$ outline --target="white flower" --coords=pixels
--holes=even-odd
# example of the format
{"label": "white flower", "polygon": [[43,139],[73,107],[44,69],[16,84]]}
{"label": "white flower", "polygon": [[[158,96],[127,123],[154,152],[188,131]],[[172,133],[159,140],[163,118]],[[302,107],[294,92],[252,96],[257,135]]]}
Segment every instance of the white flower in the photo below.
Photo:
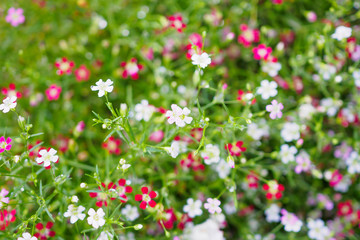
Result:
{"label": "white flower", "polygon": [[205,149],[201,152],[201,156],[204,160],[205,164],[209,165],[213,163],[216,163],[220,161],[220,150],[218,146],[216,145],[211,144],[207,144],[205,147]]}
{"label": "white flower", "polygon": [[330,235],[330,229],[326,226],[324,224],[323,220],[319,219],[315,220],[311,219],[308,222],[307,226],[309,229],[308,234],[309,238],[317,240],[327,240]]}
{"label": "white flower", "polygon": [[259,119],[261,120],[257,123],[252,123],[247,126],[247,134],[250,136],[255,140],[259,140],[263,137],[265,137],[269,136],[269,127],[265,119]]}
{"label": "white flower", "polygon": [[23,236],[16,239],[18,240],[37,240],[38,238],[31,236],[31,234],[27,232],[26,232],[21,235]]}
{"label": "white flower", "polygon": [[103,231],[99,234],[101,235],[96,239],[99,240],[112,240],[114,236],[108,231]]}
{"label": "white flower", "polygon": [[266,220],[268,222],[279,222],[280,220],[280,210],[279,206],[275,204],[271,204],[270,207],[265,210]]}
{"label": "white flower", "polygon": [[79,201],[79,198],[75,195],[71,197],[71,202],[76,203]]}
{"label": "white flower", "polygon": [[194,226],[190,224],[187,225],[184,231],[184,233],[181,239],[192,240],[225,240],[223,233],[220,229],[220,228],[217,222],[211,219],[209,219],[202,223]]}
{"label": "white flower", "polygon": [[342,26],[338,26],[335,30],[335,34],[334,32],[331,36],[332,38],[337,40],[340,41],[343,39],[349,38],[350,37],[352,33],[352,29],[348,27]]}
{"label": "white flower", "polygon": [[64,217],[70,217],[70,223],[73,224],[80,219],[81,220],[83,220],[84,219],[86,215],[83,213],[82,213],[85,209],[84,207],[80,205],[81,206],[76,206],[72,204],[71,203],[68,207],[67,212],[64,213]]}
{"label": "white flower", "polygon": [[218,199],[214,198],[215,199],[209,198],[207,199],[207,203],[204,203],[204,208],[208,210],[210,212],[208,213],[214,214],[215,212],[217,213],[221,213],[222,209],[219,207],[221,203]]}
{"label": "white flower", "polygon": [[199,55],[195,53],[193,54],[191,58],[193,66],[194,65],[198,65],[202,68],[204,68],[208,66],[211,62],[211,60],[210,56],[206,53],[205,52],[200,55]]}
{"label": "white flower", "polygon": [[266,61],[262,63],[262,71],[269,74],[269,76],[273,77],[277,76],[279,71],[280,71],[282,66],[281,65],[279,62]]}
{"label": "white flower", "polygon": [[2,104],[0,104],[0,110],[4,112],[2,113],[6,113],[10,111],[10,110],[15,108],[17,104],[17,97],[15,96],[10,96],[12,97],[7,97],[4,99]]}
{"label": "white flower", "polygon": [[194,199],[190,198],[188,199],[187,200],[187,206],[186,204],[183,208],[183,211],[188,214],[190,218],[195,218],[193,217],[198,216],[202,215],[202,209],[201,211],[202,202],[199,200],[194,201]]}
{"label": "white flower", "polygon": [[335,66],[330,64],[326,64],[321,62],[322,63],[319,63],[315,64],[315,68],[319,71],[319,73],[322,77],[323,79],[327,81],[328,80],[336,73],[336,68]]}
{"label": "white flower", "polygon": [[270,97],[274,97],[276,96],[278,92],[277,91],[277,83],[273,81],[269,82],[269,81],[265,79],[266,80],[261,81],[261,86],[257,89],[257,93],[261,95],[262,99],[266,100],[270,98]]}
{"label": "white flower", "polygon": [[335,185],[334,190],[336,190],[336,191],[344,193],[348,191],[349,187],[352,183],[352,181],[350,177],[349,176],[345,175],[338,184]]}
{"label": "white flower", "polygon": [[88,212],[89,217],[87,219],[88,224],[95,228],[96,229],[104,225],[105,223],[105,218],[104,220],[105,213],[102,208],[99,208],[97,211],[97,212],[92,208],[90,208]]}
{"label": "white flower", "polygon": [[285,144],[281,146],[279,154],[282,162],[285,164],[295,161],[295,155],[297,152],[297,151],[296,147],[293,146],[289,147],[289,145]]}
{"label": "white flower", "polygon": [[121,210],[121,214],[125,216],[127,220],[132,221],[136,220],[139,216],[138,209],[135,207],[130,206],[132,205],[127,205]]}
{"label": "white flower", "polygon": [[186,142],[180,141],[173,141],[170,147],[165,147],[165,149],[171,157],[176,158],[180,153],[185,152],[186,152],[187,149]]}
{"label": "white flower", "polygon": [[147,122],[148,121],[149,121],[152,115],[156,110],[155,106],[149,105],[147,100],[142,100],[141,103],[135,105],[135,119],[139,121],[143,120]]}
{"label": "white flower", "polygon": [[360,157],[357,152],[353,151],[350,155],[346,160],[345,162],[348,168],[347,169],[350,174],[360,173]]}
{"label": "white flower", "polygon": [[285,231],[290,232],[299,232],[303,224],[302,222],[295,214],[288,212],[284,209],[282,209],[281,212],[282,216],[281,218],[281,222],[284,226]]}
{"label": "white flower", "polygon": [[286,142],[290,142],[294,140],[298,140],[300,137],[300,127],[298,124],[294,123],[287,123],[289,122],[285,123],[282,130],[281,131],[281,136],[284,140]]}
{"label": "white flower", "polygon": [[321,106],[323,111],[325,111],[328,116],[331,117],[335,116],[339,108],[342,104],[341,100],[336,100],[332,98],[325,98],[320,101],[320,106]]}
{"label": "white flower", "polygon": [[353,76],[356,87],[360,88],[360,70],[356,70],[352,73],[352,77]]}
{"label": "white flower", "polygon": [[171,124],[175,123],[176,125],[180,127],[184,127],[186,124],[190,124],[192,122],[193,118],[187,116],[190,114],[190,110],[186,107],[183,109],[182,109],[178,106],[176,104],[172,104],[171,107],[172,111],[170,110],[167,111],[165,116],[168,117],[168,123]]}
{"label": "white flower", "polygon": [[310,120],[312,116],[316,111],[316,109],[311,105],[313,104],[303,104],[299,107],[298,114],[301,119],[303,119]]}
{"label": "white flower", "polygon": [[56,155],[57,151],[55,149],[51,148],[51,149],[47,151],[48,150],[43,149],[39,151],[39,155],[42,157],[38,157],[36,160],[37,163],[39,164],[44,163],[44,167],[46,167],[50,166],[51,162],[56,163],[58,161],[59,157]]}
{"label": "white flower", "polygon": [[215,169],[219,175],[220,178],[222,179],[226,178],[229,174],[230,173],[230,169],[231,169],[229,165],[225,160],[221,159],[219,163],[216,165]]}
{"label": "white flower", "polygon": [[98,79],[100,80],[96,82],[96,86],[91,86],[91,90],[94,91],[99,91],[98,93],[98,97],[101,97],[105,95],[105,93],[109,93],[112,92],[114,87],[112,85],[113,83],[114,82],[109,79],[105,82],[104,83],[102,79]]}

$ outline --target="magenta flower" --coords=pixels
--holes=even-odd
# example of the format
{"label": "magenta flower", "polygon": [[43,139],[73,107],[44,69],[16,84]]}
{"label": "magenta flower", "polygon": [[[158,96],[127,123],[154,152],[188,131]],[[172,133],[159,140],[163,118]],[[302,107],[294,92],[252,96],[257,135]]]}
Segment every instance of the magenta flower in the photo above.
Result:
{"label": "magenta flower", "polygon": [[267,105],[266,107],[266,111],[271,113],[269,115],[271,119],[281,118],[282,117],[282,113],[281,111],[284,107],[282,103],[278,103],[277,100],[273,100],[271,103],[271,105]]}
{"label": "magenta flower", "polygon": [[62,90],[62,88],[61,87],[56,85],[57,84],[52,84],[45,92],[48,99],[50,101],[58,100],[60,96],[60,94]]}
{"label": "magenta flower", "polygon": [[346,160],[350,155],[353,150],[354,149],[350,146],[344,141],[340,145],[335,148],[334,156],[343,160]]}
{"label": "magenta flower", "polygon": [[24,23],[25,19],[25,18],[23,14],[23,9],[20,8],[16,9],[12,7],[8,11],[8,15],[6,17],[6,22],[10,23],[11,25],[15,27],[19,25],[20,24]]}
{"label": "magenta flower", "polygon": [[4,197],[9,194],[9,191],[4,188],[2,188],[0,192],[0,209],[2,208],[4,204],[2,203],[8,204],[9,202],[9,197]]}
{"label": "magenta flower", "polygon": [[0,153],[4,152],[5,150],[8,151],[11,149],[12,145],[10,145],[10,144],[12,140],[12,139],[8,137],[5,141],[5,137],[3,135],[0,139]]}

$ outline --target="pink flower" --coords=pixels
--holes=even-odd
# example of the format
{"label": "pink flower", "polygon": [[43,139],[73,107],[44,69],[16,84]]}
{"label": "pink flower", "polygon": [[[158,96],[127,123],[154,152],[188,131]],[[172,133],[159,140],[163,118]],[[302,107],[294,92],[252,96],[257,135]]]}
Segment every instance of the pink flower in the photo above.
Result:
{"label": "pink flower", "polygon": [[11,149],[12,145],[10,145],[10,144],[12,140],[9,136],[5,141],[5,137],[3,135],[0,139],[0,153],[4,152],[5,150],[8,151]]}
{"label": "pink flower", "polygon": [[[188,51],[186,55],[187,59],[189,59],[189,61],[194,53],[199,54],[201,54],[201,50],[203,46],[202,40],[202,36],[201,35],[197,33],[194,33],[189,36],[189,42],[190,42],[186,47],[186,48]],[[194,45],[195,49],[193,47]]]}
{"label": "pink flower", "polygon": [[332,172],[331,178],[329,182],[329,184],[331,187],[335,187],[338,183],[340,183],[343,177],[341,173],[340,174],[339,170],[336,169],[333,173]]}
{"label": "pink flower", "polygon": [[75,73],[76,80],[79,82],[84,81],[88,81],[90,76],[90,71],[85,65],[81,65],[78,69],[76,69],[74,73]]}
{"label": "pink flower", "polygon": [[62,58],[61,61],[57,61],[55,62],[55,66],[58,70],[56,72],[58,75],[69,74],[67,75],[71,74],[72,70],[72,69],[74,66],[74,62],[72,61],[70,61],[66,58]]}
{"label": "pink flower", "polygon": [[19,99],[20,97],[21,99],[22,95],[20,92],[16,91],[16,85],[14,83],[10,83],[8,88],[4,87],[1,90],[2,94],[3,94],[8,97],[15,96]]}
{"label": "pink flower", "polygon": [[130,76],[133,80],[137,80],[139,77],[139,71],[143,69],[143,65],[137,63],[137,59],[135,58],[133,58],[129,61],[131,62],[123,62],[119,65],[124,68],[123,73],[122,71],[122,76],[123,78],[127,78]]}
{"label": "pink flower", "polygon": [[25,22],[25,18],[23,14],[23,9],[20,8],[16,9],[12,7],[8,11],[8,15],[6,17],[6,22],[10,23],[11,25],[15,27]]}
{"label": "pink flower", "polygon": [[242,31],[241,35],[238,36],[238,42],[244,45],[244,47],[248,47],[250,46],[252,42],[259,42],[260,36],[260,31],[256,29],[252,29],[250,28],[245,24],[241,24],[240,26],[240,30]]}
{"label": "pink flower", "polygon": [[311,164],[311,163],[310,159],[304,156],[300,155],[299,154],[296,158],[296,161],[298,165],[295,168],[295,172],[298,174],[302,173],[300,172],[305,172],[310,170]]}
{"label": "pink flower", "polygon": [[303,224],[302,222],[295,214],[288,212],[284,209],[282,209],[281,212],[282,216],[281,217],[281,222],[284,226],[285,231],[290,232],[299,232]]}
{"label": "pink flower", "polygon": [[353,150],[354,149],[350,146],[344,141],[340,145],[335,148],[334,156],[337,158],[339,158],[345,161],[350,155]]}
{"label": "pink flower", "polygon": [[76,131],[76,132],[80,133],[85,129],[85,125],[84,121],[80,121],[77,125],[75,129]]}
{"label": "pink flower", "polygon": [[267,105],[266,107],[266,111],[271,113],[269,114],[271,115],[269,115],[271,119],[281,118],[282,117],[282,113],[281,110],[283,109],[283,105],[282,103],[278,103],[277,100],[273,100],[271,103],[271,105]]}
{"label": "pink flower", "polygon": [[8,204],[9,202],[9,197],[4,197],[9,194],[9,191],[4,188],[2,188],[0,192],[0,210],[3,206],[3,203]]}
{"label": "pink flower", "polygon": [[157,143],[161,142],[164,136],[164,132],[161,130],[157,130],[159,131],[156,131],[152,133],[151,134],[149,138],[149,140]]}
{"label": "pink flower", "polygon": [[278,4],[278,5],[283,3],[283,0],[272,0],[273,5],[274,4]]}
{"label": "pink flower", "polygon": [[57,84],[52,84],[45,92],[47,97],[49,101],[58,100],[61,92],[62,90],[62,88],[61,87],[56,85]]}
{"label": "pink flower", "polygon": [[15,213],[16,215],[16,210],[14,209],[9,212],[6,210],[0,210],[0,231],[2,231],[6,229],[10,223],[15,221],[16,220]]}
{"label": "pink flower", "polygon": [[317,16],[315,12],[311,11],[306,13],[306,17],[309,22],[315,22],[317,20]]}
{"label": "pink flower", "polygon": [[266,45],[265,44],[261,44],[257,47],[254,47],[252,50],[254,55],[254,59],[259,60],[263,59],[264,60],[268,60],[269,57],[272,52],[272,51],[271,47],[266,47]]}
{"label": "pink flower", "polygon": [[222,211],[223,210],[219,207],[221,203],[218,199],[214,198],[215,199],[209,198],[208,198],[206,203],[204,203],[204,208],[208,210],[210,212],[208,213],[214,214],[215,212],[217,213],[221,213]]}

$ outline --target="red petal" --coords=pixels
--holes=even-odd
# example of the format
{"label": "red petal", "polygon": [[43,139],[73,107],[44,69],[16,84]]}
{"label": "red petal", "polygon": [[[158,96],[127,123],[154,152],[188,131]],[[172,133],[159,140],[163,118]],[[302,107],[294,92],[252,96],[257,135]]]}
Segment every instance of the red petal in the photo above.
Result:
{"label": "red petal", "polygon": [[101,207],[103,206],[103,202],[101,201],[97,201],[96,204],[96,206]]}
{"label": "red petal", "polygon": [[48,223],[47,221],[46,227],[47,229],[51,229],[54,223],[49,221]]}
{"label": "red petal", "polygon": [[38,223],[35,227],[37,227],[35,228],[39,230],[39,231],[43,229],[44,228],[42,223]]}
{"label": "red petal", "polygon": [[126,194],[127,193],[131,193],[133,190],[131,186],[126,186],[125,189]]}
{"label": "red petal", "polygon": [[135,201],[142,201],[142,195],[138,194],[136,195],[135,196]]}
{"label": "red petal", "polygon": [[143,201],[143,202],[140,203],[140,208],[142,209],[146,209],[147,205],[147,203]]}
{"label": "red petal", "polygon": [[156,206],[156,202],[154,200],[151,200],[151,202],[150,200],[148,204],[151,206],[149,207],[155,207]]}
{"label": "red petal", "polygon": [[89,192],[89,196],[92,198],[98,197],[96,196],[99,195],[95,192]]}
{"label": "red petal", "polygon": [[119,186],[124,186],[126,184],[126,180],[124,179],[120,179],[118,182]]}
{"label": "red petal", "polygon": [[155,198],[157,196],[156,192],[152,191],[151,191],[149,195],[151,199],[152,198]]}
{"label": "red petal", "polygon": [[148,192],[148,187],[142,187],[141,190],[143,194],[147,194]]}

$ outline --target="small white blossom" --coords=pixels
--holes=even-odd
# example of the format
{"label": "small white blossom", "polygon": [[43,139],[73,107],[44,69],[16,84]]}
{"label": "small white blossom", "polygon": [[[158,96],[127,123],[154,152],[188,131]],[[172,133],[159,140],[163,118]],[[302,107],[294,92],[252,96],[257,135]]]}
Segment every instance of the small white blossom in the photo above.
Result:
{"label": "small white blossom", "polygon": [[71,202],[76,203],[79,201],[79,198],[75,195],[71,197]]}
{"label": "small white blossom", "polygon": [[190,218],[194,218],[195,216],[199,216],[203,213],[201,209],[202,204],[203,203],[199,200],[194,201],[194,199],[190,198],[188,199],[187,200],[187,206],[186,204],[183,208],[183,211],[188,214]]}
{"label": "small white blossom", "polygon": [[265,210],[266,220],[268,222],[279,222],[280,220],[280,207],[276,204],[271,204],[270,207]]}
{"label": "small white blossom", "polygon": [[269,74],[269,76],[273,77],[277,76],[279,71],[280,71],[282,66],[281,65],[279,62],[266,61],[262,63],[262,71]]}
{"label": "small white blossom", "polygon": [[299,232],[303,224],[303,223],[295,214],[288,212],[284,209],[282,209],[281,212],[282,216],[281,217],[281,222],[284,226],[284,230],[288,232]]}
{"label": "small white blossom", "polygon": [[281,146],[279,154],[282,162],[285,164],[295,161],[295,155],[297,152],[297,151],[296,147],[293,146],[289,147],[289,145],[285,144]]}
{"label": "small white blossom", "polygon": [[316,109],[314,108],[312,104],[303,104],[299,107],[298,114],[301,119],[310,120],[313,114],[316,113]]}
{"label": "small white blossom", "polygon": [[210,212],[208,213],[214,214],[215,212],[217,213],[221,213],[222,209],[219,207],[221,203],[218,199],[214,198],[215,199],[209,198],[208,198],[206,203],[204,203],[204,208],[208,210]]}
{"label": "small white blossom", "polygon": [[168,117],[168,123],[171,124],[175,123],[176,125],[180,127],[184,127],[186,124],[190,124],[192,122],[193,118],[187,116],[191,113],[189,109],[186,107],[183,109],[182,109],[178,106],[176,104],[172,104],[171,107],[172,111],[170,110],[167,111],[165,116]]}
{"label": "small white blossom", "polygon": [[307,227],[309,228],[308,235],[310,239],[321,240],[325,240],[329,238],[331,233],[329,228],[326,226],[325,225],[323,220],[319,219],[315,220],[311,219],[308,222]]}
{"label": "small white blossom", "polygon": [[342,26],[338,26],[335,30],[335,34],[334,32],[331,36],[332,38],[337,40],[340,41],[343,39],[349,38],[350,37],[352,33],[352,29],[348,27]]}
{"label": "small white blossom", "polygon": [[83,220],[84,219],[86,215],[83,213],[82,213],[85,209],[84,207],[80,205],[81,206],[76,206],[72,204],[71,203],[68,207],[67,211],[64,213],[64,217],[70,217],[70,223],[73,224],[80,219],[81,220]]}
{"label": "small white blossom", "polygon": [[216,163],[220,161],[220,150],[218,146],[216,145],[211,144],[207,144],[205,147],[205,149],[201,152],[201,156],[204,160],[205,164],[209,165],[213,163]]}
{"label": "small white blossom", "polygon": [[49,167],[51,163],[51,162],[56,163],[58,161],[59,157],[55,154],[58,152],[54,149],[52,148],[48,151],[44,149],[40,150],[39,153],[40,157],[37,158],[36,161],[39,164],[44,163],[44,167]]}
{"label": "small white blossom", "polygon": [[88,212],[89,217],[87,219],[88,224],[97,229],[105,224],[105,218],[104,220],[105,213],[102,208],[100,208],[96,211],[92,208],[90,208]]}
{"label": "small white blossom", "polygon": [[124,215],[127,220],[132,221],[136,220],[139,216],[139,213],[137,208],[130,205],[126,205],[121,211],[121,214]]}
{"label": "small white blossom", "polygon": [[276,96],[278,92],[277,91],[277,83],[273,81],[269,82],[269,81],[265,79],[266,80],[261,81],[261,85],[260,86],[257,90],[257,93],[261,95],[262,99],[266,100],[270,98],[270,97],[274,97]]}
{"label": "small white blossom", "polygon": [[224,160],[222,158],[216,166],[215,169],[219,175],[220,178],[223,179],[227,177],[229,175],[231,168],[227,162]]}
{"label": "small white blossom", "polygon": [[152,115],[156,110],[156,109],[154,106],[150,105],[149,104],[147,100],[142,100],[141,103],[135,105],[135,119],[138,121],[145,120],[143,121],[148,122],[150,119]]}
{"label": "small white blossom", "polygon": [[96,82],[96,86],[91,86],[91,90],[94,91],[99,91],[98,93],[98,97],[102,97],[103,96],[107,93],[108,93],[112,92],[114,87],[112,85],[113,83],[114,82],[109,79],[108,78],[106,82],[105,83],[102,79],[98,79],[100,80]]}
{"label": "small white blossom", "polygon": [[261,119],[257,122],[259,123],[252,123],[247,126],[247,134],[255,140],[259,140],[263,137],[265,137],[269,136],[269,127],[265,119]]}
{"label": "small white blossom", "polygon": [[19,240],[36,240],[39,239],[34,236],[31,236],[31,234],[27,232],[26,232],[21,235],[23,236],[16,239]]}
{"label": "small white blossom", "polygon": [[191,56],[192,63],[193,65],[197,65],[201,67],[201,68],[205,68],[206,67],[211,63],[211,59],[209,55],[205,52],[200,55],[199,55],[195,53]]}
{"label": "small white blossom", "polygon": [[17,104],[17,97],[15,96],[10,96],[12,97],[7,97],[4,99],[2,104],[0,104],[0,110],[4,112],[2,113],[6,113],[10,111],[10,110],[15,108]]}
{"label": "small white blossom", "polygon": [[353,151],[350,155],[346,160],[345,162],[347,166],[347,169],[350,174],[360,173],[360,157],[357,152]]}
{"label": "small white blossom", "polygon": [[337,100],[332,98],[325,98],[320,101],[320,105],[323,111],[321,112],[326,112],[326,114],[330,117],[331,117],[335,116],[339,108],[342,104],[341,100]]}
{"label": "small white blossom", "polygon": [[187,148],[186,143],[182,141],[173,141],[170,147],[165,147],[165,149],[171,157],[176,158],[180,153],[185,152],[186,152]]}
{"label": "small white blossom", "polygon": [[101,235],[96,239],[99,240],[113,240],[114,236],[108,231],[103,231],[99,234]]}
{"label": "small white blossom", "polygon": [[291,123],[287,122],[288,123],[285,123],[282,130],[281,131],[281,136],[284,140],[286,142],[290,142],[294,140],[298,140],[300,137],[300,127],[299,125],[295,123]]}

